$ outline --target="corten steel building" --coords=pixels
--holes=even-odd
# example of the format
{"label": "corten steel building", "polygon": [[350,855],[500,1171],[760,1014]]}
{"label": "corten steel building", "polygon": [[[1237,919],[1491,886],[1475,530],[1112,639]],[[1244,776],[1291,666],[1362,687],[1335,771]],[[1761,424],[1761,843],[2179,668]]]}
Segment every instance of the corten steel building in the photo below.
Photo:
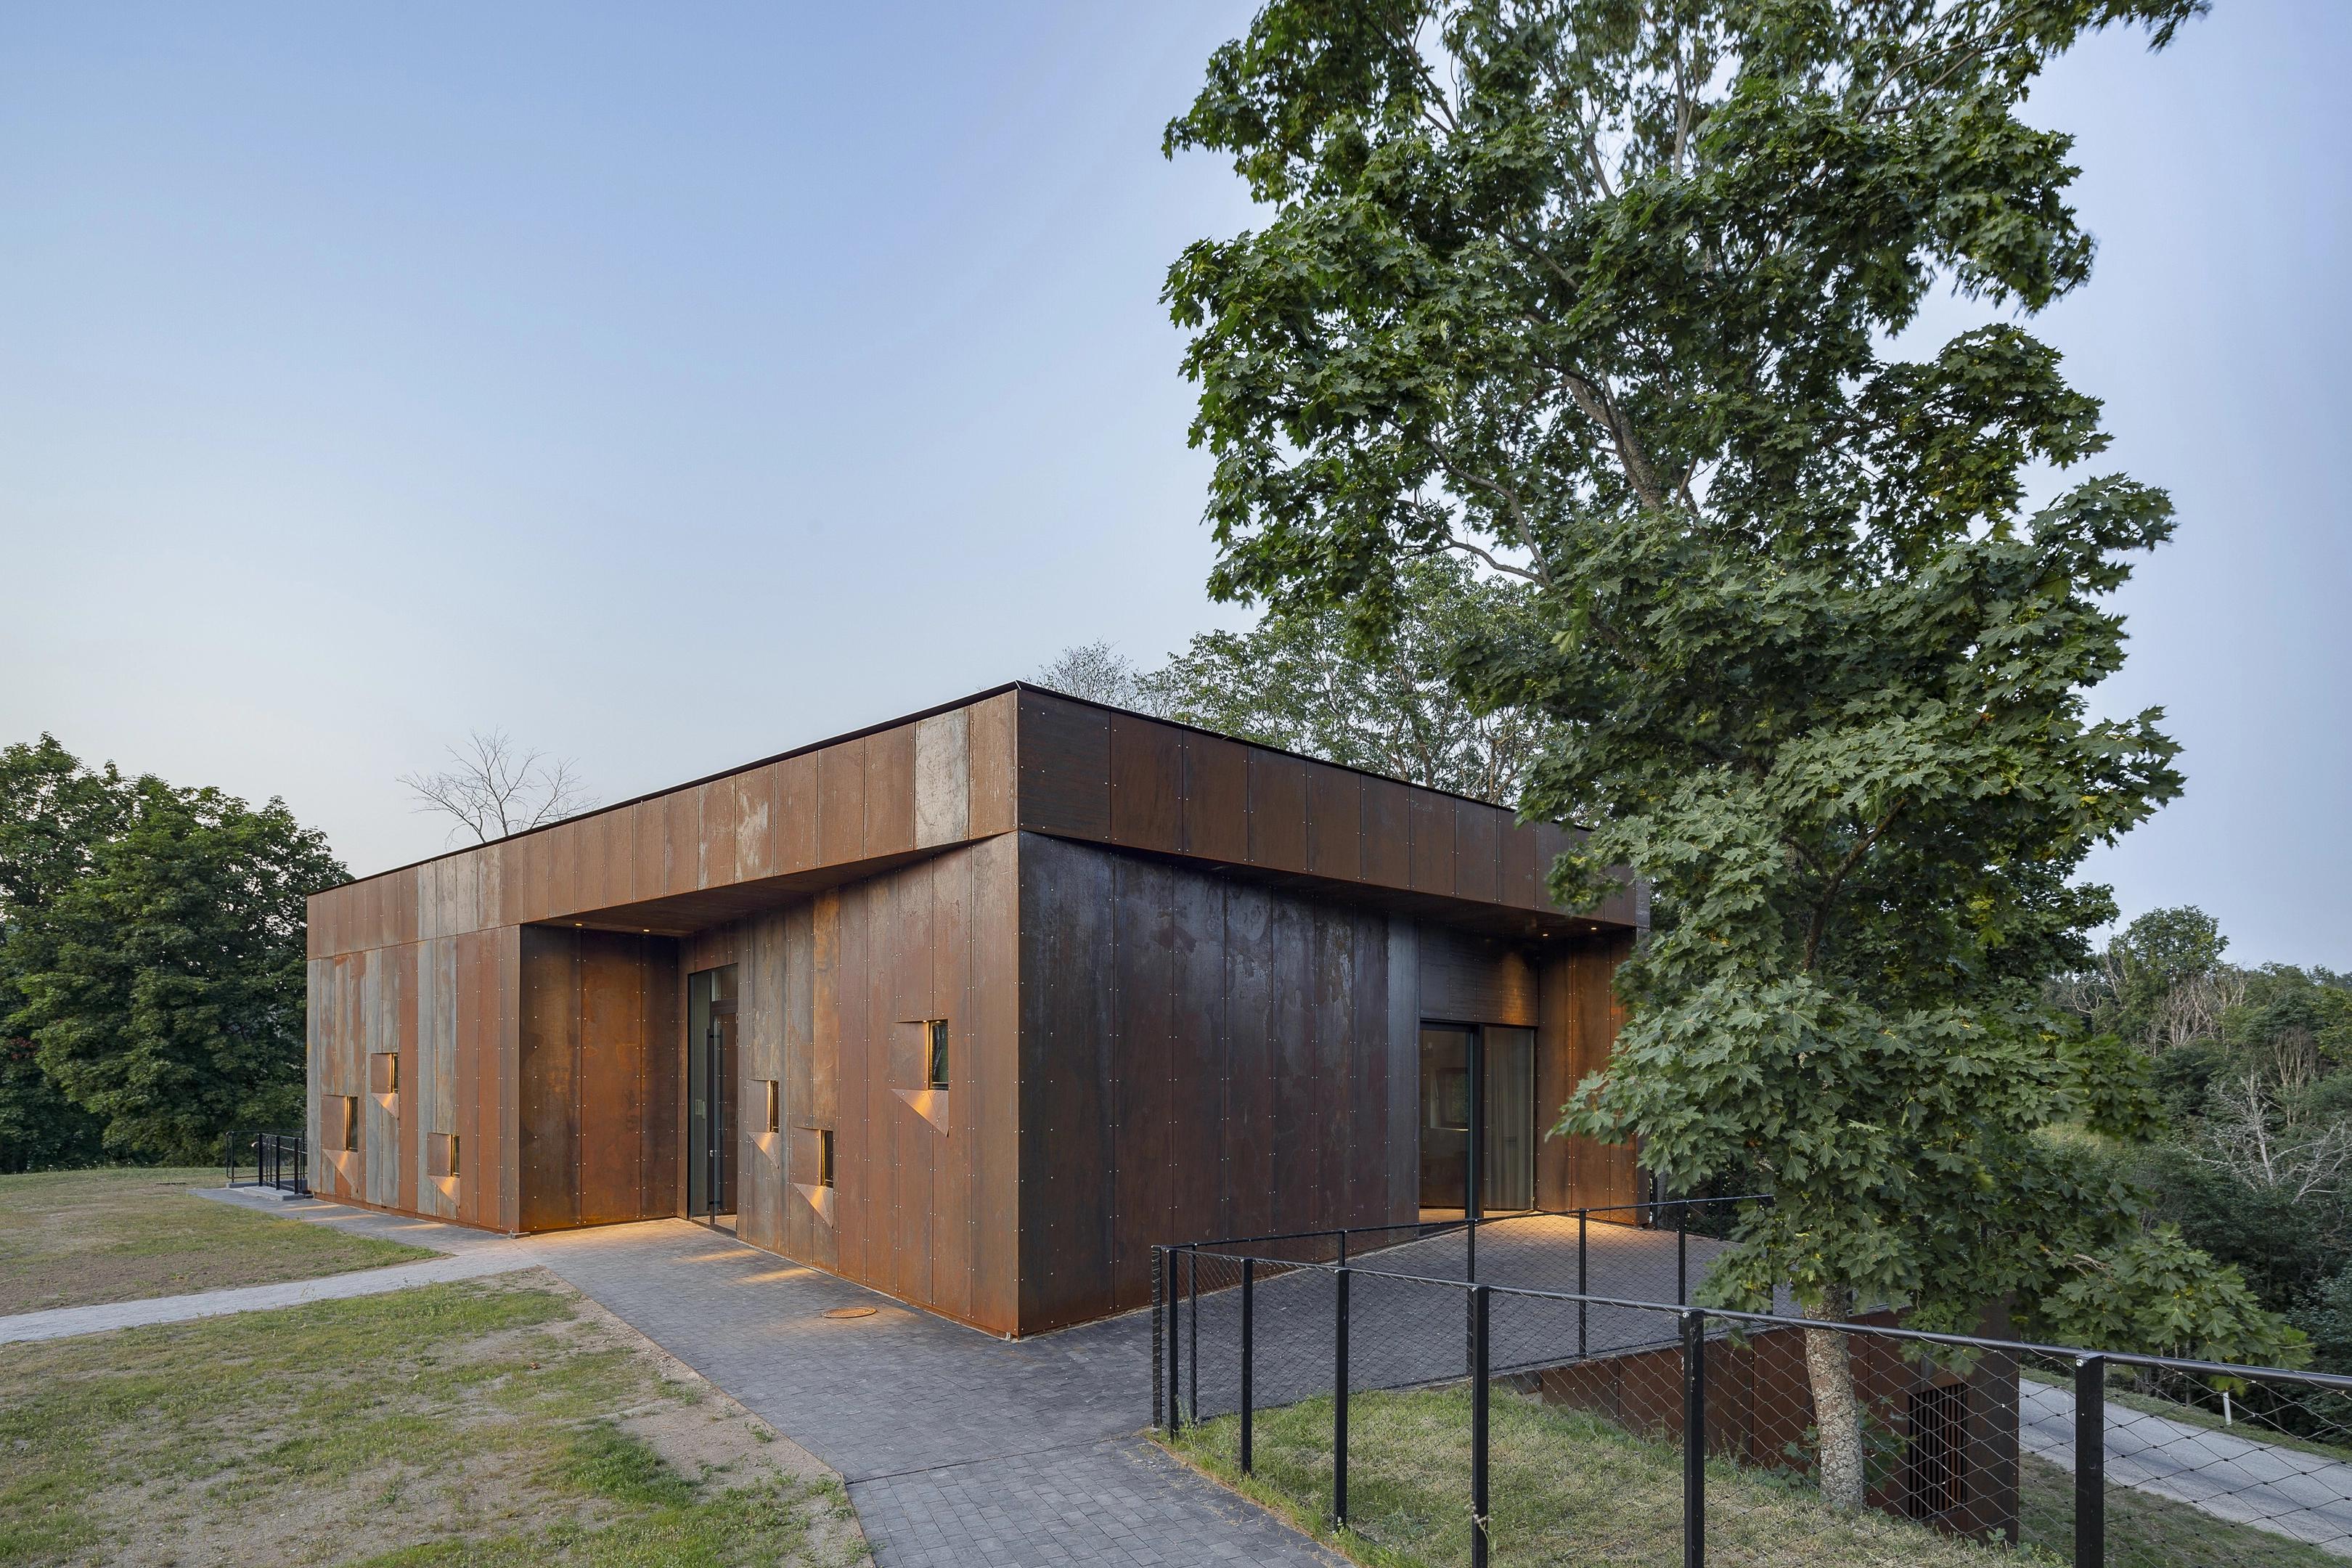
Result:
{"label": "corten steel building", "polygon": [[1029,1334],[1148,1301],[1150,1246],[1190,1237],[1401,1222],[1464,1210],[1475,1109],[1486,1211],[1633,1202],[1637,1174],[1630,1150],[1541,1136],[1572,1084],[1607,1058],[1618,1025],[1609,978],[1646,917],[1635,887],[1583,915],[1553,907],[1543,881],[1567,835],[1485,805],[1018,684],[570,820],[322,891],[310,900],[309,1077],[313,1189],[339,1200],[518,1233],[680,1215],[730,1226],[740,1239],[993,1332]]}

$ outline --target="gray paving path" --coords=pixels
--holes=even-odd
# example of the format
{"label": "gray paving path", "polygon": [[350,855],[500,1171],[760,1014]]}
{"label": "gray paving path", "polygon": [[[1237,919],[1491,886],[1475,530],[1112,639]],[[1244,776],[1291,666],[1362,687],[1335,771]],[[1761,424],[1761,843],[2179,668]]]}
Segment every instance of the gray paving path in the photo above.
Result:
{"label": "gray paving path", "polygon": [[371,1215],[308,1200],[288,1205],[241,1190],[203,1190],[201,1194],[275,1214],[335,1219],[339,1227],[432,1247],[449,1256],[309,1279],[144,1300],[53,1309],[0,1318],[0,1343],[40,1341],[152,1324],[383,1293],[446,1280],[475,1278],[533,1266],[530,1243],[460,1231],[454,1227]]}
{"label": "gray paving path", "polygon": [[[881,1568],[1099,1563],[1121,1567],[1229,1562],[1332,1568],[1340,1561],[1255,1508],[1196,1476],[1137,1435],[1150,1418],[1148,1320],[1136,1316],[1008,1343],[900,1306],[885,1297],[676,1220],[538,1237],[538,1259],[843,1473]],[[822,1315],[842,1306],[874,1307],[873,1316],[844,1321]]]}
{"label": "gray paving path", "polygon": [[[2106,1481],[2183,1501],[2217,1517],[2251,1525],[2317,1546],[2334,1555],[2352,1557],[2352,1465],[2110,1404],[2105,1437]],[[2026,1451],[2072,1470],[2074,1463],[2075,1408],[2072,1389],[2027,1379],[2021,1381],[2021,1445]]]}

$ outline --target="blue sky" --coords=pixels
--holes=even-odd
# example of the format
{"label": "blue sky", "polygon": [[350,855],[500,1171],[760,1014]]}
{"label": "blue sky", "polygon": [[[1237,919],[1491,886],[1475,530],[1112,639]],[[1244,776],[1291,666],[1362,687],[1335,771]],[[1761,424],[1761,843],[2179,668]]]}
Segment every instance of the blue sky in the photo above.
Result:
{"label": "blue sky", "polygon": [[[20,4],[0,20],[0,739],[51,731],[85,756],[288,801],[362,872],[436,850],[443,836],[394,782],[472,728],[494,725],[579,761],[595,790],[614,799],[1025,674],[1066,645],[1106,637],[1144,659],[1245,614],[1204,601],[1203,477],[1159,279],[1183,242],[1249,221],[1241,192],[1213,160],[1161,161],[1158,133],[1247,5],[139,7]],[[2032,112],[2079,135],[2080,204],[2103,248],[2093,285],[2040,321],[2117,432],[2110,464],[2174,490],[2182,532],[2125,594],[2136,655],[2102,704],[2168,707],[2191,792],[2095,866],[2131,910],[2195,900],[2221,917],[2242,957],[2352,965],[2347,528],[2346,110],[2352,7],[2225,0],[2164,57],[2103,38],[2052,73]],[[1939,306],[1935,332],[1974,318]]]}

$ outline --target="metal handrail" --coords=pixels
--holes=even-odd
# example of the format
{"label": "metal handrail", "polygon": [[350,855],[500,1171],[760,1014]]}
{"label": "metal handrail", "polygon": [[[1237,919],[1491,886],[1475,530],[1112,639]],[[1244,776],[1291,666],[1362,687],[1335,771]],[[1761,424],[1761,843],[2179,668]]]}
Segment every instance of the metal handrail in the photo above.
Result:
{"label": "metal handrail", "polygon": [[1685,1212],[1692,1207],[1751,1203],[1770,1205],[1771,1194],[1758,1194],[1729,1196],[1685,1198],[1557,1210],[1538,1206],[1496,1215],[1433,1221],[1401,1221],[1388,1225],[1346,1226],[1208,1239],[1165,1244],[1189,1249],[1260,1245],[1267,1243],[1418,1229],[1426,1237],[1472,1226],[1534,1216],[1565,1218],[1586,1215],[1675,1209]]}

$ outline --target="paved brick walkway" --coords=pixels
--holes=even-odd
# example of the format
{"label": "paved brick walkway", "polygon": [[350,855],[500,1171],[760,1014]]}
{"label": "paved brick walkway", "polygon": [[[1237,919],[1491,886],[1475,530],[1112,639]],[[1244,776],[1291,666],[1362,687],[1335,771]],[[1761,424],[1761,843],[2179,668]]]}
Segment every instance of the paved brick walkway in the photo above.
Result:
{"label": "paved brick walkway", "polygon": [[[967,1565],[1262,1563],[1329,1568],[1340,1561],[1304,1537],[1175,1463],[1135,1434],[1149,1421],[1148,1320],[1136,1316],[1011,1343],[907,1309],[874,1293],[675,1220],[536,1237],[536,1258],[844,1474],[881,1568],[962,1568]],[[874,1316],[841,1322],[821,1315],[837,1306],[874,1306]]]}

